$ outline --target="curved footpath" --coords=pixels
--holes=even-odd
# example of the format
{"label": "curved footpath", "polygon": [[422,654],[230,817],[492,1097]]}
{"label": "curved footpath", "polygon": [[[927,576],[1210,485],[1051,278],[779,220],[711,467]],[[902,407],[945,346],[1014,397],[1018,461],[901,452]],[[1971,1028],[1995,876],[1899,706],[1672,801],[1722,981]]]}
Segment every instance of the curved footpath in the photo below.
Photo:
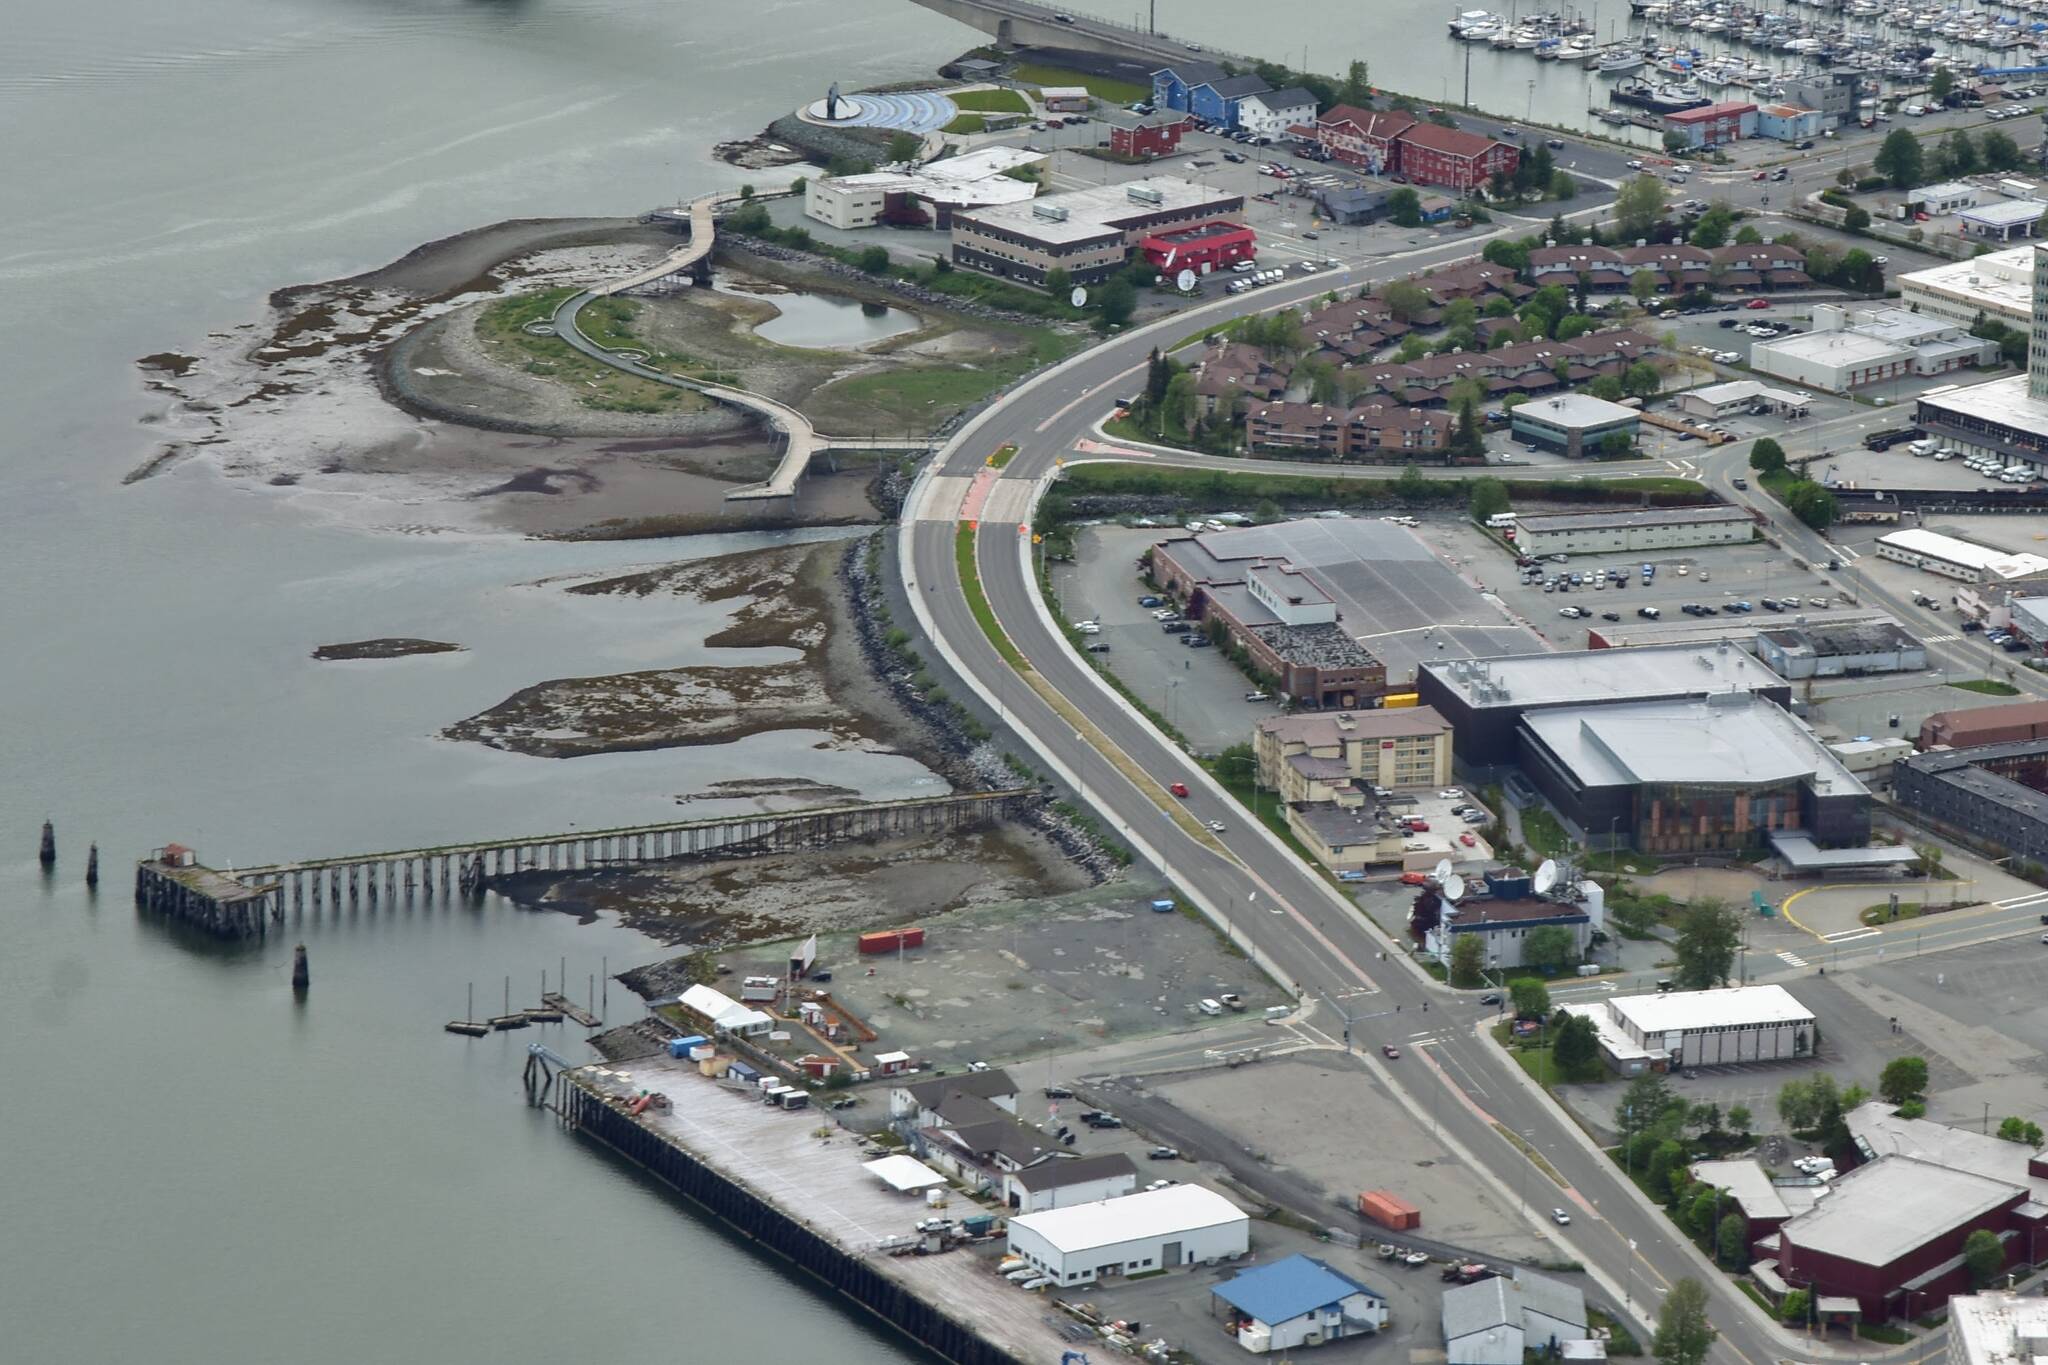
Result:
{"label": "curved footpath", "polygon": [[550,320],[556,336],[586,356],[636,377],[697,393],[765,419],[784,437],[784,447],[774,473],[764,482],[730,490],[724,495],[729,502],[793,497],[800,479],[816,453],[830,446],[829,438],[821,437],[807,417],[790,406],[746,390],[694,380],[659,370],[600,346],[581,331],[577,318],[583,308],[599,297],[609,297],[691,269],[709,257],[715,246],[717,209],[742,200],[738,194],[723,192],[699,197],[689,205],[691,240],[654,264],[603,285],[586,290],[562,302]]}
{"label": "curved footpath", "polygon": [[[1039,596],[1030,560],[1030,522],[1037,502],[1057,475],[1056,462],[1092,438],[1114,392],[1141,372],[1149,349],[1206,322],[1306,301],[1329,290],[1470,256],[1479,238],[1380,260],[1335,280],[1319,275],[1196,309],[1113,339],[1027,381],[965,428],[918,477],[899,531],[900,564],[921,627],[944,659],[1056,773],[1211,919],[1299,998],[1326,1031],[1348,1033],[1368,1065],[1415,1114],[1429,1113],[1446,1144],[1512,1208],[1526,1148],[1558,1174],[1562,1187],[1537,1173],[1528,1215],[1641,1323],[1653,1322],[1658,1296],[1682,1275],[1706,1284],[1719,1337],[1715,1360],[1757,1365],[1786,1358],[1880,1360],[1886,1357],[1803,1341],[1775,1325],[1700,1256],[1573,1123],[1474,1025],[1470,997],[1452,994],[1422,974],[1323,879],[1245,812],[1188,756],[1153,728],[1072,651]],[[956,534],[970,504],[978,526],[975,563],[989,606],[1025,666],[1013,669],[984,634],[968,603],[956,566]],[[1000,471],[986,467],[987,453],[1012,442],[1018,451]],[[1568,1231],[1545,1217],[1552,1202],[1574,1213]],[[1405,1061],[1382,1062],[1381,1044],[1401,1044]],[[1194,796],[1183,802],[1167,794],[1170,782],[1186,782]]]}

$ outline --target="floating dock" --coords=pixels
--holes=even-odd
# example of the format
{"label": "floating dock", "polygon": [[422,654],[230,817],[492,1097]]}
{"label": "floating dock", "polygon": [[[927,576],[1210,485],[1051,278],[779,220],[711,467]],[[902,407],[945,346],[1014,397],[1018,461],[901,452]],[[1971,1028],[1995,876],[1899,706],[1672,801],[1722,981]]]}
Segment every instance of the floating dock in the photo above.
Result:
{"label": "floating dock", "polygon": [[[601,1026],[602,1021],[590,1011],[575,1004],[559,992],[544,992],[542,996],[543,1009],[555,1012],[557,1018],[564,1016],[587,1029]],[[536,1011],[528,1010],[529,1015],[535,1015]]]}
{"label": "floating dock", "polygon": [[[689,1063],[654,1058],[562,1071],[557,1108],[566,1126],[651,1172],[690,1201],[956,1365],[1057,1362],[1076,1343],[1060,1330],[1061,1317],[1049,1300],[1004,1281],[989,1258],[964,1248],[923,1256],[890,1256],[879,1244],[901,1239],[932,1212],[918,1197],[896,1193],[861,1167],[876,1155],[861,1139],[811,1108],[793,1111],[767,1105],[752,1089],[704,1077]],[[664,1093],[671,1105],[628,1112],[642,1090]],[[981,1207],[957,1195],[948,1216],[980,1211]]]}

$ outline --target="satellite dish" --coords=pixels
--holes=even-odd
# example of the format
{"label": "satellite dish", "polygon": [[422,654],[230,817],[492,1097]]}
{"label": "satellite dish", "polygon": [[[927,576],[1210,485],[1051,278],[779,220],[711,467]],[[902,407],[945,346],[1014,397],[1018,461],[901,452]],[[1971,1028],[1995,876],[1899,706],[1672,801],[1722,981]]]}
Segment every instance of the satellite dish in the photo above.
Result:
{"label": "satellite dish", "polygon": [[1433,870],[1433,878],[1441,883],[1451,876],[1453,871],[1453,865],[1447,857],[1439,861]]}
{"label": "satellite dish", "polygon": [[1546,859],[1537,869],[1534,879],[1534,889],[1539,894],[1548,894],[1555,886],[1559,879],[1560,869],[1556,860]]}
{"label": "satellite dish", "polygon": [[1196,282],[1196,276],[1193,270],[1184,268],[1176,275],[1176,286],[1183,292],[1191,290]]}
{"label": "satellite dish", "polygon": [[1085,306],[1088,298],[1088,292],[1085,287],[1075,286],[1070,295],[1070,305],[1077,309]]}
{"label": "satellite dish", "polygon": [[1446,898],[1452,901],[1460,900],[1466,891],[1466,883],[1462,876],[1454,873],[1443,884],[1443,893]]}

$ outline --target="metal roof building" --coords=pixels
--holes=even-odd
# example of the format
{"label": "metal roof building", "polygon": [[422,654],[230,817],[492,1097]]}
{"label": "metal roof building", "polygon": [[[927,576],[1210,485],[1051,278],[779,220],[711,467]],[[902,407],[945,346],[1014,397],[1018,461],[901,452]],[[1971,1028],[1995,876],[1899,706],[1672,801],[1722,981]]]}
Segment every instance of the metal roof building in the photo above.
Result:
{"label": "metal roof building", "polygon": [[1517,548],[1529,554],[1656,550],[1725,543],[1742,543],[1754,538],[1755,519],[1746,509],[1722,504],[1522,517],[1517,523]]}
{"label": "metal roof building", "polygon": [[1790,680],[1885,672],[1920,671],[1929,666],[1925,644],[1894,621],[1876,620],[1844,623],[1824,622],[1772,627],[1757,631],[1756,644],[1758,657],[1780,675]]}
{"label": "metal roof building", "polygon": [[1583,1293],[1573,1286],[1520,1269],[1512,1280],[1498,1277],[1444,1291],[1440,1315],[1449,1365],[1519,1365],[1524,1347],[1540,1350],[1557,1343],[1588,1338]]}
{"label": "metal roof building", "polygon": [[1087,1283],[1109,1275],[1125,1275],[1220,1261],[1249,1251],[1248,1215],[1222,1196],[1199,1185],[1181,1184],[1157,1190],[1014,1217],[1008,1223],[1008,1249],[1060,1285]]}
{"label": "metal roof building", "polygon": [[1624,1074],[1637,1074],[1645,1063],[1675,1067],[1793,1059],[1811,1055],[1815,1016],[1780,986],[1770,985],[1687,992],[1669,992],[1620,997],[1571,1009],[1594,1020],[1607,1061]]}
{"label": "metal roof building", "polygon": [[1335,1270],[1321,1260],[1298,1254],[1246,1271],[1214,1288],[1213,1295],[1242,1315],[1235,1330],[1240,1344],[1253,1353],[1280,1351],[1375,1331],[1386,1323],[1388,1314],[1384,1295]]}

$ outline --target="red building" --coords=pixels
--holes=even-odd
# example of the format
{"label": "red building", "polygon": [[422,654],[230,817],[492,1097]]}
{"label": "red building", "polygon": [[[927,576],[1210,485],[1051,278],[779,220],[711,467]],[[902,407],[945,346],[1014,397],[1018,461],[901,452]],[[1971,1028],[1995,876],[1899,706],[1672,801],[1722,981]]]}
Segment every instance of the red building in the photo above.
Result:
{"label": "red building", "polygon": [[1511,176],[1518,163],[1520,150],[1506,143],[1469,132],[1428,123],[1418,123],[1396,136],[1397,170],[1413,183],[1443,186],[1466,194],[1483,187],[1496,174]]}
{"label": "red building", "polygon": [[1757,105],[1745,102],[1723,102],[1667,114],[1664,119],[1666,130],[1677,133],[1693,148],[1715,147],[1755,135],[1757,127]]}
{"label": "red building", "polygon": [[1183,120],[1168,123],[1128,127],[1115,125],[1110,129],[1109,148],[1113,153],[1149,159],[1172,154],[1177,151],[1181,138],[1188,125]]}
{"label": "red building", "polygon": [[1312,136],[1334,159],[1367,168],[1377,174],[1393,173],[1397,157],[1395,139],[1418,123],[1411,115],[1394,111],[1368,111],[1340,103],[1319,117],[1313,129],[1299,130]]}
{"label": "red building", "polygon": [[1223,221],[1215,221],[1188,228],[1147,236],[1140,240],[1139,248],[1149,262],[1158,269],[1171,273],[1188,268],[1202,274],[1228,267],[1236,262],[1254,260],[1256,253],[1256,234],[1250,227]]}
{"label": "red building", "polygon": [[2043,1251],[2048,1209],[2032,1201],[2026,1186],[1908,1156],[1885,1154],[1834,1181],[1831,1194],[1757,1243],[1757,1250],[1774,1259],[1761,1263],[1789,1286],[1809,1288],[1818,1296],[1855,1298],[1865,1320],[1879,1322],[1894,1316],[1914,1318],[1939,1308],[1951,1293],[1967,1292],[1972,1279],[1961,1253],[1972,1231],[1987,1229],[2003,1240],[2007,1263],[2028,1264]]}

